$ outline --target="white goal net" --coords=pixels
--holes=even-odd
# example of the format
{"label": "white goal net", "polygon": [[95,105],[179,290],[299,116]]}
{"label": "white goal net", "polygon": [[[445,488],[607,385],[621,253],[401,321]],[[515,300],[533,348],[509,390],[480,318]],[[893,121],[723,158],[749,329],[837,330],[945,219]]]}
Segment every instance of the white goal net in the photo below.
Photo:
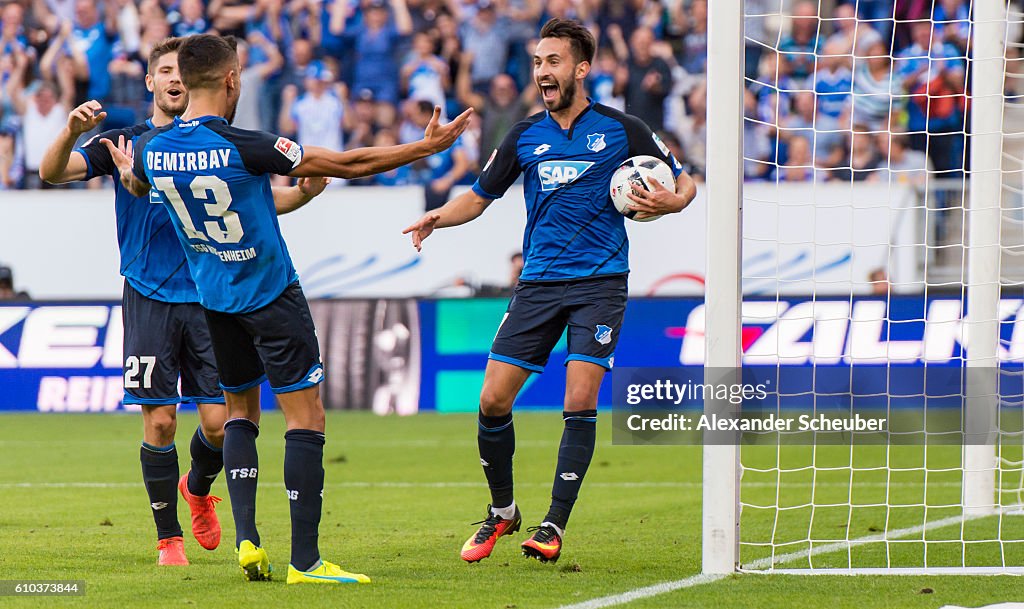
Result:
{"label": "white goal net", "polygon": [[[1005,0],[938,0],[927,2],[746,0],[744,46],[734,45],[728,0],[711,8],[709,55],[709,132],[724,135],[709,143],[708,188],[713,207],[731,204],[724,182],[743,172],[741,223],[724,211],[709,211],[709,234],[741,236],[709,244],[709,261],[732,251],[735,261],[709,262],[707,324],[707,365],[721,367],[739,359],[776,390],[754,406],[758,416],[886,419],[881,432],[818,433],[805,427],[744,435],[738,447],[705,448],[705,571],[722,571],[722,565],[749,572],[1024,573],[1024,457],[1021,449],[1024,420],[1024,125],[1020,6]],[[714,82],[728,76],[742,54],[746,60],[738,147],[727,129],[730,88]],[[735,512],[708,516],[709,508],[735,502]],[[731,538],[728,518],[739,525]]]}

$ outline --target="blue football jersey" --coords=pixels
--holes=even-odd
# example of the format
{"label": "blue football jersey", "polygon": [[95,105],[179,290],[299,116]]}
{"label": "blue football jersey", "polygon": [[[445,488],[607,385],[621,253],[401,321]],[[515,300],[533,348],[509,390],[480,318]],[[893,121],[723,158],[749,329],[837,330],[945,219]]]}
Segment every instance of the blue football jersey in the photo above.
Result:
{"label": "blue football jersey", "polygon": [[516,124],[491,156],[473,187],[474,192],[487,199],[499,199],[519,176],[523,175],[527,221],[523,239],[524,267],[520,279],[528,281],[559,281],[628,273],[628,243],[623,216],[615,209],[610,196],[610,183],[613,173],[626,159],[638,155],[650,155],[664,160],[677,176],[683,171],[681,166],[661,140],[638,118],[593,102],[575,119],[569,130],[564,130],[545,110]]}
{"label": "blue football jersey", "polygon": [[177,119],[170,125],[148,132],[139,138],[135,152],[134,173],[152,186],[151,196],[168,208],[198,289],[199,301],[205,308],[226,313],[244,313],[260,309],[275,300],[289,285],[298,279],[278,224],[269,174],[287,174],[302,161],[302,148],[291,140],[266,133],[235,128],[220,116],[207,116],[187,121]]}
{"label": "blue football jersey", "polygon": [[150,204],[149,198],[137,198],[122,187],[118,171],[105,145],[99,142],[104,138],[116,143],[120,135],[134,142],[138,137],[154,128],[149,120],[132,127],[103,132],[75,151],[84,157],[87,167],[86,180],[107,174],[114,177],[116,223],[120,255],[120,272],[134,289],[148,298],[167,303],[198,303],[198,294],[187,265],[185,255],[166,210],[160,205]]}

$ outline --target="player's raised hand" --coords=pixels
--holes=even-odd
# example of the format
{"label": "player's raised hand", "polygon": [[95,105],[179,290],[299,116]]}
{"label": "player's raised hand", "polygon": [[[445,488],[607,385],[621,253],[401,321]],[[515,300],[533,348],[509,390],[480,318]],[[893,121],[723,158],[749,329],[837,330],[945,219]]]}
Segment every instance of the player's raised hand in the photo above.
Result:
{"label": "player's raised hand", "polygon": [[417,251],[421,251],[423,242],[433,231],[441,216],[434,212],[427,212],[420,220],[403,230],[402,234],[411,234],[412,242]]}
{"label": "player's raised hand", "polygon": [[439,124],[441,111],[440,106],[435,106],[433,115],[425,130],[423,139],[434,153],[439,152],[450,147],[468,126],[470,117],[474,111],[471,107],[444,126]]}
{"label": "player's raised hand", "polygon": [[141,197],[149,193],[149,184],[135,177],[133,170],[133,142],[123,136],[119,136],[117,145],[107,138],[100,139],[100,143],[104,144],[110,153],[113,161],[118,169],[122,185],[136,197]]}
{"label": "player's raised hand", "polygon": [[122,176],[127,172],[131,172],[133,163],[133,149],[132,141],[122,135],[118,137],[118,141],[116,145],[109,139],[105,138],[101,139],[100,143],[104,144],[110,153],[115,165],[118,169]]}
{"label": "player's raised hand", "polygon": [[685,198],[667,188],[658,180],[651,178],[646,181],[651,190],[640,189],[634,186],[631,193],[627,194],[631,201],[630,209],[639,212],[637,219],[645,219],[650,217],[679,212],[685,207],[687,202]]}
{"label": "player's raised hand", "polygon": [[77,135],[90,131],[106,118],[107,114],[102,108],[101,104],[95,100],[90,100],[80,105],[69,114],[67,122],[67,128],[72,134]]}

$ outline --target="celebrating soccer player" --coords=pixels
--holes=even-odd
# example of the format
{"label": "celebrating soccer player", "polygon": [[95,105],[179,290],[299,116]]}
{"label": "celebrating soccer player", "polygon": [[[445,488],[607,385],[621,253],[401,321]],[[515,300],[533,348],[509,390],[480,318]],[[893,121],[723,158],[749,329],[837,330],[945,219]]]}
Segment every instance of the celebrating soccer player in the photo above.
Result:
{"label": "celebrating soccer player", "polygon": [[324,375],[313,321],[272,208],[269,174],[358,178],[393,169],[448,148],[467,127],[470,110],[443,127],[438,124],[439,108],[420,141],[406,145],[341,152],[302,146],[282,137],[230,127],[240,93],[239,66],[234,39],[202,34],[186,39],[178,53],[178,66],[190,96],[186,112],[169,125],[142,135],[134,147],[134,163],[127,144],[103,141],[117,161],[123,184],[138,196],[150,190],[168,208],[197,285],[200,303],[205,310],[228,410],[223,451],[226,479],[234,516],[239,565],[249,580],[268,579],[271,567],[255,523],[255,500],[258,480],[259,384],[267,378],[286,419],[284,472],[292,523],[292,550],[287,583],[369,583],[367,576],[344,571],[336,564],[321,560],[318,544],[323,485],[324,412],[318,386]]}
{"label": "celebrating soccer player", "polygon": [[434,229],[460,225],[475,219],[523,173],[527,218],[524,246],[525,265],[491,349],[480,398],[478,441],[480,459],[492,495],[482,527],[462,545],[461,559],[473,563],[489,556],[498,538],[518,531],[522,519],[513,494],[513,458],[515,438],[511,409],[515,398],[531,372],[542,372],[553,347],[568,327],[567,383],[563,415],[564,423],[549,511],[522,546],[523,554],[545,562],[559,559],[564,531],[594,451],[598,393],[605,371],[610,370],[627,299],[628,243],[623,218],[609,198],[610,177],[623,161],[637,155],[652,155],[667,162],[676,176],[675,193],[655,182],[629,196],[640,218],[682,211],[696,195],[695,185],[663,143],[640,119],[590,101],[582,90],[595,52],[595,39],[587,29],[573,20],[552,19],[543,26],[534,57],[534,79],[546,109],[516,124],[490,158],[474,187],[405,229],[417,250]]}
{"label": "celebrating soccer player", "polygon": [[[122,274],[125,278],[122,312],[124,325],[124,403],[141,405],[144,427],[140,461],[158,535],[158,565],[188,565],[177,515],[176,485],[191,509],[193,534],[202,547],[212,550],[220,544],[221,529],[214,507],[220,499],[210,494],[211,485],[222,468],[223,426],[226,414],[206,322],[184,254],[164,209],[132,195],[115,180],[115,205]],[[99,125],[106,116],[98,102],[89,100],[70,113],[66,127],[49,148],[39,169],[41,179],[54,183],[87,180],[104,175],[118,175],[111,155],[100,139],[122,137],[131,140],[156,127],[167,125],[186,108],[188,96],[177,69],[177,54],[182,40],[170,38],[155,46],[150,53],[146,85],[154,95],[153,118],[132,127],[105,132],[80,148],[73,148],[78,137]],[[175,442],[177,404],[190,401],[196,403],[200,421],[190,443],[191,469],[180,479]],[[324,190],[324,180],[306,180],[297,188],[277,188],[273,194],[280,214],[296,209]],[[180,375],[182,395],[177,392]]]}

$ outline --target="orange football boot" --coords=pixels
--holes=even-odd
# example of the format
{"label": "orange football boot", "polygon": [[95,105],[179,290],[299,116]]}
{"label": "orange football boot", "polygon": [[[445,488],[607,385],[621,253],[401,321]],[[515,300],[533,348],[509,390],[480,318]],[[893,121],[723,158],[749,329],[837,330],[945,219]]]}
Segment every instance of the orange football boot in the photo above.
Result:
{"label": "orange football boot", "polygon": [[213,550],[218,547],[221,539],[221,527],[215,511],[215,505],[220,502],[221,498],[212,495],[200,496],[193,495],[188,489],[187,484],[188,472],[179,479],[178,488],[182,496],[189,506],[191,512],[192,528],[193,535],[202,547],[208,550]]}
{"label": "orange football boot", "polygon": [[550,562],[555,563],[559,559],[561,551],[562,543],[561,537],[553,527],[544,525],[536,527],[530,527],[527,532],[535,532],[532,536],[521,544],[522,550],[524,556],[535,558],[542,562]]}
{"label": "orange football boot", "polygon": [[183,542],[183,538],[179,536],[159,540],[157,548],[159,552],[158,565],[165,566],[187,566],[189,563],[184,553]]}
{"label": "orange football boot", "polygon": [[474,535],[465,542],[461,551],[461,558],[465,561],[470,563],[477,562],[490,556],[497,539],[502,536],[512,534],[520,529],[522,518],[517,506],[513,519],[504,519],[492,512],[489,504],[487,510],[487,518],[483,521],[472,523],[482,525]]}

